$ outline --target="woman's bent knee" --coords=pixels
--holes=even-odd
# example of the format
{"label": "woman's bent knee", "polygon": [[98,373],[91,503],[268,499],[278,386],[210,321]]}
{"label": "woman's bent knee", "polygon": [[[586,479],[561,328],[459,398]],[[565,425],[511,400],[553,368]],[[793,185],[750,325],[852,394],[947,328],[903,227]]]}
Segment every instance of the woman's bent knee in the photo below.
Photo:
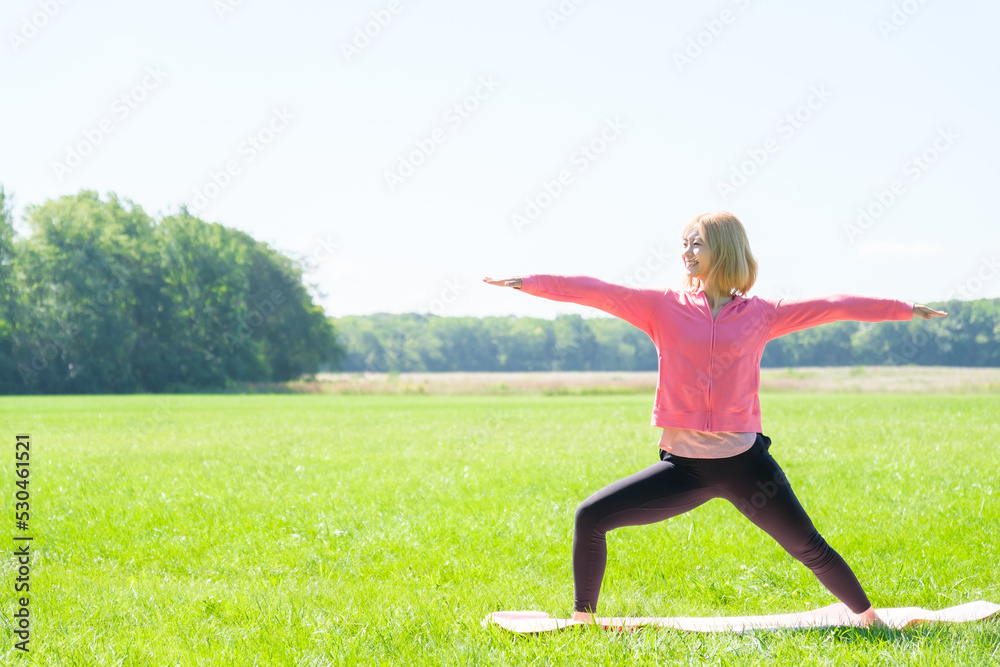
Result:
{"label": "woman's bent knee", "polygon": [[600,519],[597,505],[592,497],[580,503],[577,507],[575,514],[575,525],[579,528],[583,526],[594,526]]}

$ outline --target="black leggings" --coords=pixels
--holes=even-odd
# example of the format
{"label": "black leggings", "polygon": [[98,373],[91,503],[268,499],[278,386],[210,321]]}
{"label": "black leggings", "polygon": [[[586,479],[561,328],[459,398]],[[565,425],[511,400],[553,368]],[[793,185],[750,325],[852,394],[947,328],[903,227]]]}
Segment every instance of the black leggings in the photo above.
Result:
{"label": "black leggings", "polygon": [[583,502],[577,510],[573,546],[573,562],[576,611],[595,612],[607,559],[606,532],[619,527],[655,523],[681,514],[715,498],[723,498],[734,504],[747,518],[770,535],[790,554],[807,566],[829,590],[856,614],[872,606],[849,566],[818,532],[795,496],[783,472],[768,451],[771,439],[760,434],[750,449],[736,456],[719,459],[680,458],[662,450],[660,462],[600,490]]}

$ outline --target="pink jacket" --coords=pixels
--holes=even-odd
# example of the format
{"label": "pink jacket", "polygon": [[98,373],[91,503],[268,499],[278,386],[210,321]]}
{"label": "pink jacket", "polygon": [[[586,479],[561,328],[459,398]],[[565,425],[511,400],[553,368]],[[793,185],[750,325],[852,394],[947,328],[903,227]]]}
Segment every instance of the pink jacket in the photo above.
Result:
{"label": "pink jacket", "polygon": [[537,296],[594,307],[629,322],[646,333],[654,342],[658,357],[658,381],[651,422],[653,426],[720,432],[762,432],[759,396],[760,362],[766,342],[773,338],[821,324],[842,320],[870,321],[910,320],[914,304],[896,300],[839,294],[813,299],[791,300],[734,297],[713,319],[705,292],[693,293],[668,289],[641,289],[612,284],[587,276],[531,275],[522,277],[521,291]]}

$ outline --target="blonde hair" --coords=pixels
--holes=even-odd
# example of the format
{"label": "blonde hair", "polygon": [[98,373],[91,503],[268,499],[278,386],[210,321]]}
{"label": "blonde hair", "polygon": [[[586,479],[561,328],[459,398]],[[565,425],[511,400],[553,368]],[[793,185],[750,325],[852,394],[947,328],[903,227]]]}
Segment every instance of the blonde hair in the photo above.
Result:
{"label": "blonde hair", "polygon": [[[758,266],[751,252],[746,232],[741,222],[731,213],[722,211],[697,215],[686,224],[682,232],[684,239],[695,227],[711,252],[711,264],[707,279],[726,294],[737,294],[745,297],[756,281]],[[686,288],[696,291],[704,287],[700,278],[686,277]]]}

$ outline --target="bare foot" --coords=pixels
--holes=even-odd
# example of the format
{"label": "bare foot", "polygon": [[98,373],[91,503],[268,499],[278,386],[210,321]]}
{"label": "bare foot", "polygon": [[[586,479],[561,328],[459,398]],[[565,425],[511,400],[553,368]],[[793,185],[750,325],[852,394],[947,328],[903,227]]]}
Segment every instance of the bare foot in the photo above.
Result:
{"label": "bare foot", "polygon": [[593,615],[587,612],[575,611],[571,621],[573,623],[585,624],[589,624],[593,622]]}
{"label": "bare foot", "polygon": [[867,609],[859,614],[858,615],[863,622],[863,627],[872,628],[886,628],[887,626],[877,614],[872,606]]}

